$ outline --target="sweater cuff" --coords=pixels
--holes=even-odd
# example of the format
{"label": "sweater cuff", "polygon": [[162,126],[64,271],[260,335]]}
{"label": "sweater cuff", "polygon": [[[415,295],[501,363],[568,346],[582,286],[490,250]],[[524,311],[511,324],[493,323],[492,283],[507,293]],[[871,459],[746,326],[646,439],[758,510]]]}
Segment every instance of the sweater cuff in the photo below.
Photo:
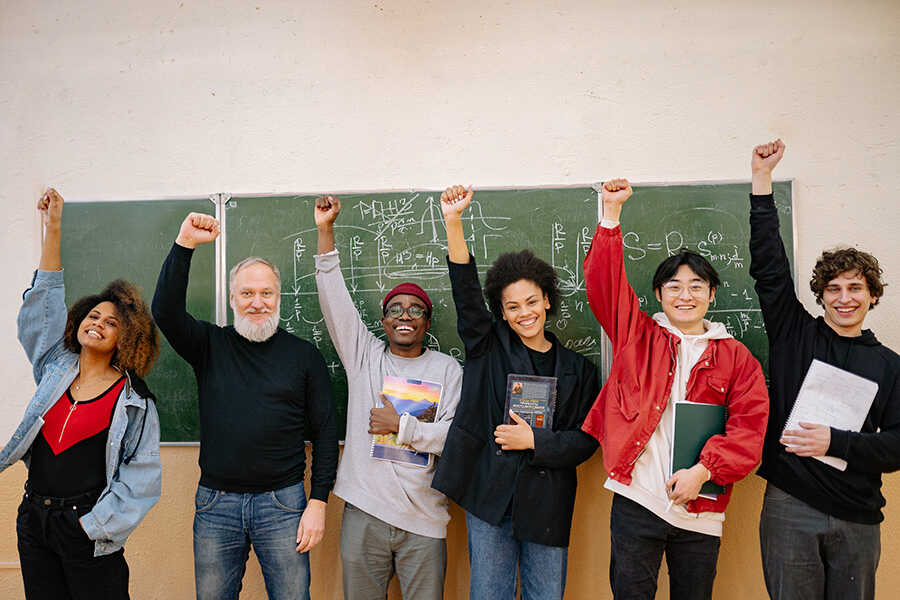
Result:
{"label": "sweater cuff", "polygon": [[469,262],[464,264],[458,263],[451,261],[449,255],[445,258],[448,265],[448,268],[451,273],[455,271],[460,274],[469,274],[474,272],[477,277],[477,266],[473,255],[470,252],[469,257]]}
{"label": "sweater cuff", "polygon": [[828,456],[839,458],[846,460],[849,453],[850,432],[846,430],[842,430],[831,427],[830,430],[830,444],[826,454]]}
{"label": "sweater cuff", "polygon": [[183,260],[190,261],[195,249],[185,247],[180,245],[176,242],[173,242],[172,250],[169,252],[172,254]]}
{"label": "sweater cuff", "polygon": [[416,431],[417,419],[409,413],[405,412],[400,417],[397,435],[397,443],[402,444],[411,445]]}
{"label": "sweater cuff", "polygon": [[324,486],[320,486],[312,485],[309,498],[310,500],[315,499],[327,503],[329,498],[330,488]]}
{"label": "sweater cuff", "polygon": [[756,195],[751,193],[750,198],[751,208],[771,208],[774,204],[774,194]]}
{"label": "sweater cuff", "polygon": [[314,255],[315,267],[317,271],[329,271],[340,265],[338,250],[336,248],[331,251],[321,254]]}

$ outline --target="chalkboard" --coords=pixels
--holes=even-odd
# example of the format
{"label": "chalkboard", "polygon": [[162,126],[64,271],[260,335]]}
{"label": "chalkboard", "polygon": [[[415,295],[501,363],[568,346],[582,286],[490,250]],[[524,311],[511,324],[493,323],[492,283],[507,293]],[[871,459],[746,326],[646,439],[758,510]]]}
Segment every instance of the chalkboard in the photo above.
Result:
{"label": "chalkboard", "polygon": [[[716,269],[722,281],[707,315],[708,319],[723,322],[730,334],[746,345],[762,364],[764,372],[768,374],[768,345],[760,309],[749,272],[749,185],[745,183],[729,184],[634,186],[634,193],[624,206],[621,216],[626,273],[645,311],[651,314],[662,310],[651,286],[653,274],[661,261],[685,247],[706,257]],[[775,182],[773,186],[780,219],[780,230],[789,259],[793,266],[793,223],[791,182]]]}
{"label": "chalkboard", "polygon": [[[427,346],[462,360],[464,351],[456,330],[456,318],[446,266],[446,235],[439,205],[440,191],[341,195],[342,210],[335,227],[335,236],[345,278],[362,317],[371,331],[383,339],[380,304],[386,292],[402,281],[415,281],[427,291],[435,307]],[[559,311],[548,325],[568,346],[599,362],[600,332],[587,305],[581,267],[597,217],[596,192],[586,187],[580,188],[478,191],[470,209],[464,214],[464,231],[482,276],[493,261],[503,252],[529,248],[556,267],[561,279],[563,297]],[[236,197],[226,204],[227,258],[228,266],[252,254],[273,260],[282,273],[281,327],[315,344],[322,351],[332,375],[341,436],[346,428],[347,379],[328,335],[318,304],[313,256],[318,245],[313,218],[314,196]]]}
{"label": "chalkboard", "polygon": [[[657,263],[684,246],[707,256],[724,280],[708,316],[721,322],[767,366],[767,342],[749,272],[748,184],[637,186],[622,215],[626,270],[644,308],[649,314],[661,310],[650,285]],[[341,195],[343,209],[335,228],[336,243],[351,294],[370,330],[382,338],[380,303],[386,291],[406,279],[424,286],[436,307],[427,346],[463,360],[463,348],[456,332],[456,316],[447,275],[445,233],[439,206],[439,190]],[[580,188],[480,190],[464,216],[464,231],[482,275],[501,252],[529,248],[556,268],[562,282],[563,300],[558,312],[547,324],[567,346],[600,363],[601,331],[587,307],[582,266],[597,220],[597,194],[591,187]],[[64,209],[62,250],[68,302],[101,289],[111,280],[122,276],[140,285],[148,302],[152,299],[158,272],[185,215],[192,211],[214,214],[212,202],[204,199],[108,202],[69,202]],[[332,376],[339,418],[339,433],[344,438],[347,380],[327,333],[317,301],[313,262],[317,241],[313,217],[314,195],[234,197],[224,205],[225,222],[221,240],[226,241],[226,266],[252,254],[275,261],[282,274],[281,327],[314,343],[323,353]],[[191,368],[162,340],[160,361],[147,379],[158,399],[163,441],[182,442],[199,440],[195,380]],[[215,250],[211,243],[195,250],[188,293],[188,310],[198,319],[215,322]],[[775,182],[776,199],[789,258],[793,261],[791,183]]]}
{"label": "chalkboard", "polygon": [[[118,278],[126,279],[140,286],[145,300],[149,304],[152,298],[160,268],[171,247],[185,216],[192,211],[213,214],[214,205],[207,199],[184,200],[130,201],[122,202],[68,202],[64,208],[61,254],[65,275],[67,307],[82,296],[98,293],[111,281]],[[196,381],[191,367],[174,352],[164,337],[160,335],[160,358],[146,380],[157,399],[157,408],[160,416],[163,441],[195,441],[199,439]],[[197,249],[193,260],[187,302],[188,311],[198,319],[214,321],[215,287],[214,251],[211,244]]]}

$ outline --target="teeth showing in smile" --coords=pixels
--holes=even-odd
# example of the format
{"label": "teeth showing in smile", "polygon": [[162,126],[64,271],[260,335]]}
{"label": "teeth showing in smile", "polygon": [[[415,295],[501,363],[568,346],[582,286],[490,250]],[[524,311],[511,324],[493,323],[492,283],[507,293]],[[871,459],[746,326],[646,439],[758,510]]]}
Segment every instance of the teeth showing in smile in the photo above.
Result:
{"label": "teeth showing in smile", "polygon": [[410,327],[406,326],[399,326],[394,329],[399,333],[406,333],[411,332],[414,330]]}
{"label": "teeth showing in smile", "polygon": [[100,339],[103,337],[94,330],[92,329],[87,331],[87,335],[96,339]]}
{"label": "teeth showing in smile", "polygon": [[537,317],[520,321],[519,320],[519,325],[525,327],[526,327],[530,326],[537,322]]}

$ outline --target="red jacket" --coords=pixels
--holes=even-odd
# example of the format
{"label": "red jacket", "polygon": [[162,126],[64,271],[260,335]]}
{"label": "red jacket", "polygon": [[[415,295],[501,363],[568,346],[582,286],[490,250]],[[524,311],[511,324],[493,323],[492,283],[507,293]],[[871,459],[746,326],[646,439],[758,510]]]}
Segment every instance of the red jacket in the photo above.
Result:
{"label": "red jacket", "polygon": [[[599,225],[584,264],[588,301],[596,317],[613,344],[613,360],[609,379],[600,392],[581,428],[601,442],[604,465],[610,477],[626,485],[631,483],[633,466],[656,428],[669,399],[680,340],[639,309],[639,302],[626,277],[620,226],[610,230]],[[701,452],[700,461],[710,472],[713,482],[727,486],[715,501],[701,498],[687,504],[690,512],[724,512],[730,498],[732,484],[749,474],[760,460],[768,416],[769,399],[761,367],[744,345],[732,338],[711,340],[691,372],[687,386],[686,401],[727,405],[726,434],[710,437]]]}

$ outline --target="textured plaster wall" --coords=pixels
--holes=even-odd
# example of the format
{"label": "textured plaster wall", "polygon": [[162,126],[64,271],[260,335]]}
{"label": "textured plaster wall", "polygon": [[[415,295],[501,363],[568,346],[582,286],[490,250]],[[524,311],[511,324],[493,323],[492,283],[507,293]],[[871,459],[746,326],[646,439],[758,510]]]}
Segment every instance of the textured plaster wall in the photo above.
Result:
{"label": "textured plaster wall", "polygon": [[[21,292],[38,260],[39,222],[33,207],[42,187],[51,183],[70,199],[163,197],[216,192],[276,192],[445,186],[456,181],[485,186],[585,183],[621,175],[642,182],[749,178],[749,150],[755,144],[781,135],[789,150],[776,176],[794,179],[799,219],[798,268],[803,282],[821,248],[841,242],[859,245],[881,257],[890,285],[881,306],[866,321],[886,344],[900,350],[900,291],[898,133],[900,126],[900,4],[893,1],[693,2],[444,2],[379,0],[315,2],[162,1],[20,2],[0,0],[0,252],[7,270],[0,303],[0,438],[7,439],[34,387],[13,326]],[[192,493],[197,477],[196,448],[164,448],[164,497],[128,543],[134,598],[190,598],[193,594],[190,523]],[[599,455],[582,467],[566,598],[608,598],[608,494]],[[715,596],[740,599],[763,597],[756,528],[762,490],[761,480],[753,476],[738,486],[728,514]],[[0,597],[22,598],[12,524],[25,470],[20,464],[0,475]],[[900,584],[900,477],[885,476],[887,507],[879,582],[881,599]],[[340,502],[330,503],[329,536],[313,554],[314,591],[319,599],[340,597],[337,527]],[[465,530],[457,508],[451,528],[447,598],[466,596]],[[248,568],[244,598],[265,597],[256,563]]]}

